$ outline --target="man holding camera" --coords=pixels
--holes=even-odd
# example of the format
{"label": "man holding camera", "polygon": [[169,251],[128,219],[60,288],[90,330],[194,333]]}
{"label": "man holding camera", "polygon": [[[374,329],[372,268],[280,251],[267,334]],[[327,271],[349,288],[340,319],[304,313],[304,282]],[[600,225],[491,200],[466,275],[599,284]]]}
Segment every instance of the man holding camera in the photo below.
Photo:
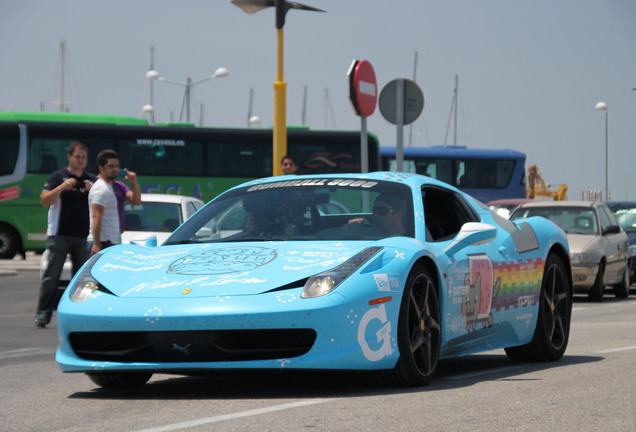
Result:
{"label": "man holding camera", "polygon": [[56,292],[67,254],[71,255],[73,275],[89,257],[86,242],[90,224],[89,219],[88,193],[97,179],[95,175],[84,171],[87,165],[88,149],[82,142],[73,142],[67,151],[68,167],[57,171],[53,172],[45,184],[40,196],[40,201],[43,206],[49,206],[47,230],[47,247],[49,258],[47,267],[42,277],[35,319],[35,325],[39,328],[45,328],[50,321],[56,305]]}

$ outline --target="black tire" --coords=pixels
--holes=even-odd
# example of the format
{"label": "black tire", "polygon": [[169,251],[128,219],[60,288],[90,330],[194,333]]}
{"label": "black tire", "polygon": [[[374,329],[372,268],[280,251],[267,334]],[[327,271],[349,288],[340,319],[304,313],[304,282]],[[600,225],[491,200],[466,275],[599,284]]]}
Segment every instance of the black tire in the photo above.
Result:
{"label": "black tire", "polygon": [[532,341],[525,345],[514,347],[506,348],[505,352],[512,361],[554,361],[559,359],[563,356],[568,344],[571,319],[572,301],[572,289],[570,279],[560,258],[554,254],[550,254],[547,258],[543,276],[537,322]]}
{"label": "black tire", "polygon": [[152,377],[152,373],[142,372],[123,372],[119,373],[89,373],[87,374],[91,381],[103,388],[133,388],[140,387],[146,384],[148,380]]}
{"label": "black tire", "polygon": [[623,276],[621,282],[617,283],[618,284],[613,285],[614,293],[616,298],[627,298],[630,293],[630,284],[631,286],[630,277],[630,271],[631,265],[629,261],[624,269]]}
{"label": "black tire", "polygon": [[6,225],[2,225],[4,226],[0,226],[0,259],[13,259],[18,251],[19,241],[17,235],[14,230]]}
{"label": "black tire", "polygon": [[437,285],[435,280],[424,266],[417,265],[410,271],[401,305],[398,326],[398,347],[400,356],[395,367],[391,370],[383,373],[385,379],[389,384],[404,387],[422,386],[429,382],[436,372],[438,367],[441,343],[440,309],[437,294]]}
{"label": "black tire", "polygon": [[594,282],[588,294],[589,301],[594,302],[602,302],[604,294],[604,287],[605,289],[604,280],[604,276],[605,266],[603,262],[601,262]]}

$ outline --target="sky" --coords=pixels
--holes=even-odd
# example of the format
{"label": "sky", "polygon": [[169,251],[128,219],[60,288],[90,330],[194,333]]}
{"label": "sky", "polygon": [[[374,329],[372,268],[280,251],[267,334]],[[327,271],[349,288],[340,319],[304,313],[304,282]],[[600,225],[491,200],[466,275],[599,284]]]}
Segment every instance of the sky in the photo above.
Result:
{"label": "sky", "polygon": [[[379,90],[396,78],[414,79],[422,90],[426,102],[421,116],[404,129],[405,145],[420,146],[454,144],[476,148],[513,149],[527,153],[527,165],[537,164],[545,180],[552,185],[568,184],[568,199],[581,199],[583,191],[605,189],[605,112],[594,109],[599,101],[607,104],[609,188],[613,200],[636,200],[636,20],[636,0],[302,0],[326,13],[289,10],[284,29],[284,80],[287,84],[287,125],[306,125],[313,129],[360,130],[361,122],[350,102],[347,72],[353,60],[369,60],[375,70]],[[273,7],[250,15],[226,0],[0,0],[0,111],[58,111],[61,97],[60,42],[65,40],[64,99],[70,112],[112,114],[145,117],[141,107],[153,101],[156,122],[179,120],[185,86],[145,79],[152,62],[159,76],[182,83],[207,77],[223,66],[230,74],[191,86],[191,121],[217,127],[247,127],[249,114],[260,117],[260,128],[273,126],[273,84],[277,79],[275,17]],[[377,109],[367,120],[368,130],[377,135],[382,145],[395,145],[398,131]],[[449,123],[456,78],[458,82],[458,123],[456,137]]]}

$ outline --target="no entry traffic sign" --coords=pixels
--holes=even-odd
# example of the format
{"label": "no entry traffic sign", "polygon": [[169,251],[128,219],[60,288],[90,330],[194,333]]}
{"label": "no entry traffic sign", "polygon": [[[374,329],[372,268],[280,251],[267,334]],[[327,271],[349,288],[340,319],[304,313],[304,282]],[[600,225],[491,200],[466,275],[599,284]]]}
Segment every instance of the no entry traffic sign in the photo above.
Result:
{"label": "no entry traffic sign", "polygon": [[350,98],[357,115],[366,117],[372,115],[376,107],[378,96],[376,75],[371,63],[365,60],[354,60],[350,68],[348,73],[350,85]]}

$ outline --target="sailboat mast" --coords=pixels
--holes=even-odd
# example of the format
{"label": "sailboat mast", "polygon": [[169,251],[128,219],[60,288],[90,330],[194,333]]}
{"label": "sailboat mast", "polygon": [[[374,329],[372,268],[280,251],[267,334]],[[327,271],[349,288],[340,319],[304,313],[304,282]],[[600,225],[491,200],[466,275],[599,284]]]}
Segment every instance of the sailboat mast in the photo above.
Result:
{"label": "sailboat mast", "polygon": [[64,88],[65,74],[64,68],[65,64],[65,42],[64,38],[60,42],[60,62],[61,66],[60,71],[61,71],[60,76],[60,97],[59,112],[65,112]]}
{"label": "sailboat mast", "polygon": [[455,75],[454,106],[454,146],[457,146],[457,124],[458,118],[457,114],[458,100],[458,76],[457,74]]}
{"label": "sailboat mast", "polygon": [[[417,82],[417,64],[418,52],[416,49],[414,52],[413,78],[413,82]],[[413,129],[413,124],[412,122],[409,126],[409,140],[408,145],[412,147]]]}
{"label": "sailboat mast", "polygon": [[251,124],[252,115],[253,101],[253,88],[249,86],[249,97],[248,104],[247,123],[247,127],[249,128]]}
{"label": "sailboat mast", "polygon": [[[149,102],[152,107],[154,107],[154,96],[153,89],[154,79],[150,79],[150,88],[149,86],[150,94]],[[154,71],[154,53],[155,47],[151,45],[150,48],[150,66],[149,71]]]}
{"label": "sailboat mast", "polygon": [[301,125],[305,126],[306,124],[306,115],[307,95],[307,85],[305,85],[304,88],[303,97],[303,101],[301,115]]}

